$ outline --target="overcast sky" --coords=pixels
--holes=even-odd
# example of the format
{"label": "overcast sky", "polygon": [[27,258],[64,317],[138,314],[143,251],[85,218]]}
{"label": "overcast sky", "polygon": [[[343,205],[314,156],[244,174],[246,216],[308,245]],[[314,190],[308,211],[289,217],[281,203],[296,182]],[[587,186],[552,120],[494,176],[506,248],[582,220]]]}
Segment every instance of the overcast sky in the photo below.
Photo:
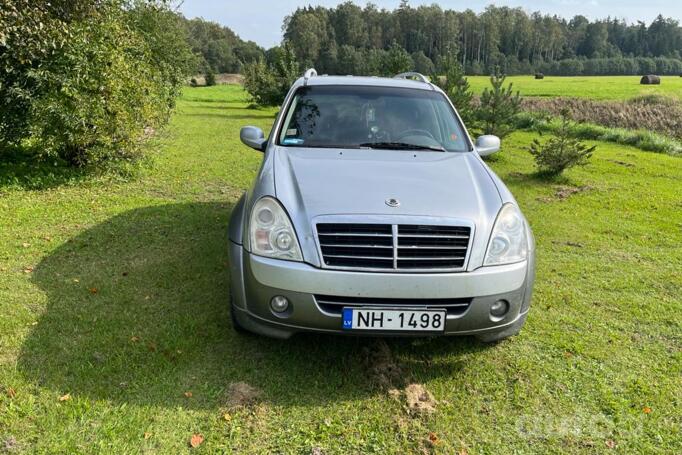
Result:
{"label": "overcast sky", "polygon": [[[279,43],[282,37],[281,29],[283,18],[300,6],[315,5],[333,6],[339,4],[339,0],[185,0],[180,9],[187,18],[199,17],[220,23],[229,27],[246,40],[252,40],[264,47],[268,48]],[[659,14],[679,20],[682,16],[682,1],[678,0],[545,0],[541,1],[519,0],[486,1],[476,0],[440,0],[410,0],[412,6],[437,3],[444,9],[462,10],[468,8],[481,12],[487,4],[505,5],[514,7],[520,6],[529,11],[539,11],[569,18],[579,13],[591,19],[617,16],[631,22],[642,20],[649,22]],[[396,9],[400,0],[372,0],[379,8]],[[355,0],[354,3],[363,6],[368,2]]]}

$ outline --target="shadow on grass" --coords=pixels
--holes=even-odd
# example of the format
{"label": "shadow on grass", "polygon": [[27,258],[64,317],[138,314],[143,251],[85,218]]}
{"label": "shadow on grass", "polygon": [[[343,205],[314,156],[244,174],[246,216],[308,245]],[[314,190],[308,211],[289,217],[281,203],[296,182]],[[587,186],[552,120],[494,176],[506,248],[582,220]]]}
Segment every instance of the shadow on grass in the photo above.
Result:
{"label": "shadow on grass", "polygon": [[[264,401],[284,406],[313,405],[328,402],[350,400],[378,392],[372,385],[371,351],[378,341],[366,338],[301,335],[285,341],[236,334],[229,323],[228,296],[227,227],[231,205],[219,203],[193,203],[150,207],[125,212],[91,228],[56,249],[37,266],[32,280],[47,294],[48,307],[24,343],[18,363],[20,370],[33,382],[56,393],[129,404],[210,409],[224,407],[229,383],[243,381],[262,390]],[[464,366],[462,357],[486,347],[472,339],[389,339],[385,341],[406,380],[425,381],[434,376],[453,375]],[[192,399],[184,396],[185,391],[192,391]]]}
{"label": "shadow on grass", "polygon": [[88,178],[92,174],[87,170],[70,167],[59,160],[37,160],[34,152],[20,147],[14,148],[3,148],[0,152],[2,159],[0,163],[0,189],[13,187],[29,190],[40,190],[78,183]]}

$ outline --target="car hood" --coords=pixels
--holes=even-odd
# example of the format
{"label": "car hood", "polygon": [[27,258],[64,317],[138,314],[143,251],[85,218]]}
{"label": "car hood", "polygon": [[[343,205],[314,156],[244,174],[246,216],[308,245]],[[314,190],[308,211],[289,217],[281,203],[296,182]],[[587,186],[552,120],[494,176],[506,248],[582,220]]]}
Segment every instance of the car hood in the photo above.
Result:
{"label": "car hood", "polygon": [[[499,191],[486,167],[474,153],[463,153],[353,149],[323,149],[276,147],[274,151],[273,171],[276,195],[291,216],[303,248],[310,242],[314,245],[312,225],[316,217],[327,215],[365,215],[385,217],[387,223],[392,218],[414,217],[415,223],[428,223],[431,218],[451,218],[471,223],[478,234],[488,233],[502,203]],[[391,207],[385,202],[392,197],[400,202],[399,207]]]}

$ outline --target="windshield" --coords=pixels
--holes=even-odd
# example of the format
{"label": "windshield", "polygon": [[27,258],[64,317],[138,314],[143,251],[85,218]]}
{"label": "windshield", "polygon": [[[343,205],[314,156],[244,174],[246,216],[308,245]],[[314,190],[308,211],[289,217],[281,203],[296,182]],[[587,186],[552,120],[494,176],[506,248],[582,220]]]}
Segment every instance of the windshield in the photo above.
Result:
{"label": "windshield", "polygon": [[419,89],[361,86],[315,86],[300,88],[289,106],[277,143],[284,146],[339,148],[376,148],[458,152],[469,151],[469,146],[462,127],[448,101],[441,92]]}

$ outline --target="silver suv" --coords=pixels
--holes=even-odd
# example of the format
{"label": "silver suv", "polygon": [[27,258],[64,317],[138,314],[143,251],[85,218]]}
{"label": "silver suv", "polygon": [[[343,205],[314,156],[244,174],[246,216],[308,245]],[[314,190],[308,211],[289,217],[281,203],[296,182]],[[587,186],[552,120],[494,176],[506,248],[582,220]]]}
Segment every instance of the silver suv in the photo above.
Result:
{"label": "silver suv", "polygon": [[247,125],[239,133],[243,143],[264,153],[264,160],[252,188],[236,204],[230,222],[231,315],[235,328],[283,339],[301,331],[386,335],[474,335],[484,341],[496,341],[518,333],[527,319],[534,280],[534,241],[530,228],[509,190],[480,158],[498,151],[501,142],[496,136],[482,136],[473,144],[454,107],[442,91],[418,73],[404,73],[393,78],[321,76],[311,69],[291,87],[267,140],[261,129]]}

